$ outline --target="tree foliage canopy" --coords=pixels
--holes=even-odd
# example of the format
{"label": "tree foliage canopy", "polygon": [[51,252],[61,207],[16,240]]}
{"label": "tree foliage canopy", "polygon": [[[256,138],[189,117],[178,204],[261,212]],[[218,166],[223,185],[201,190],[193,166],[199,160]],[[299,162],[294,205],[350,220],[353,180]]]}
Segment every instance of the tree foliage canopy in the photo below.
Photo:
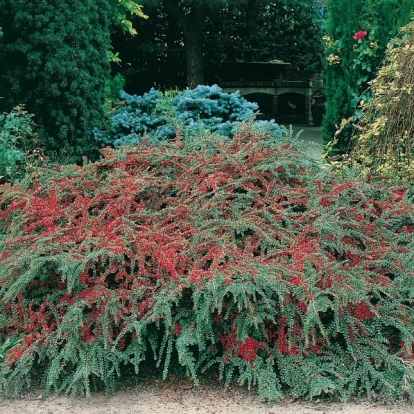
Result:
{"label": "tree foliage canopy", "polygon": [[[323,2],[304,0],[250,0],[241,2],[233,1],[209,2],[208,9],[204,9],[205,19],[197,30],[203,29],[202,35],[197,47],[203,58],[202,72],[205,82],[210,84],[219,82],[221,64],[225,61],[243,60],[248,61],[268,61],[274,59],[279,59],[289,62],[295,67],[315,73],[321,69],[323,49],[322,40],[325,7]],[[165,0],[154,3],[147,2],[144,9],[150,18],[145,21],[135,18],[134,23],[140,33],[139,37],[128,39],[119,30],[113,38],[115,47],[119,52],[121,59],[121,71],[127,79],[127,88],[133,93],[143,93],[149,90],[154,84],[169,88],[177,86],[182,87],[187,85],[185,59],[186,47],[185,36],[180,18],[174,18]],[[188,17],[190,25],[192,19]]]}
{"label": "tree foliage canopy", "polygon": [[146,19],[149,17],[142,11],[142,6],[138,4],[133,0],[111,0],[113,9],[111,14],[113,22],[116,24],[114,25],[121,27],[125,31],[132,35],[138,34],[132,23],[130,19],[129,15],[136,16],[140,18]]}

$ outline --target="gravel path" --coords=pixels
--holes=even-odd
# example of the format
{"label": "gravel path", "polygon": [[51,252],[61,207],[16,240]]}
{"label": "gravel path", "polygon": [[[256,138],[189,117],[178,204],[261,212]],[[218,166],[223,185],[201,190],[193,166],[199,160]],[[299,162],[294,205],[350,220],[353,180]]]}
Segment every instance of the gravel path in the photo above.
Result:
{"label": "gravel path", "polygon": [[126,386],[111,397],[95,394],[89,398],[50,397],[45,399],[39,394],[28,395],[23,399],[7,400],[0,402],[0,414],[7,414],[151,414],[205,414],[354,414],[414,414],[414,407],[404,402],[387,406],[371,403],[363,400],[346,404],[336,403],[327,403],[319,401],[305,402],[287,401],[283,403],[266,403],[259,400],[254,394],[238,387],[230,387],[226,392],[218,383],[203,384],[195,389],[189,381],[171,380],[167,382],[152,380],[133,386]]}
{"label": "gravel path", "polygon": [[[292,125],[294,136],[300,132],[298,139],[303,141],[306,143],[310,143],[312,142],[318,145],[309,145],[308,150],[308,155],[316,160],[321,161],[322,147],[322,127],[317,127],[306,125]],[[285,127],[289,128],[288,126]]]}

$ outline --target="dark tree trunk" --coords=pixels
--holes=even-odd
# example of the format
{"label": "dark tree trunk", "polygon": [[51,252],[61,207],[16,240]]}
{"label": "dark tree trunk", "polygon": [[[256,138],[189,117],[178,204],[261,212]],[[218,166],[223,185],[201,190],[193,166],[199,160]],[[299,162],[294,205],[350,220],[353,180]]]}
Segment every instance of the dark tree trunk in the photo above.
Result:
{"label": "dark tree trunk", "polygon": [[177,0],[168,0],[166,3],[167,9],[172,17],[180,24],[183,30],[186,62],[186,79],[188,87],[193,87],[205,83],[204,74],[203,47],[203,30],[207,15],[207,7],[203,3],[193,7],[190,9],[184,9],[178,4]]}
{"label": "dark tree trunk", "polygon": [[183,26],[184,39],[186,62],[186,73],[187,85],[190,87],[194,87],[201,84],[204,84],[204,65],[202,45],[203,45],[203,29],[205,18],[204,16],[193,16],[195,17],[194,21],[188,21],[192,19],[186,18],[186,22]]}

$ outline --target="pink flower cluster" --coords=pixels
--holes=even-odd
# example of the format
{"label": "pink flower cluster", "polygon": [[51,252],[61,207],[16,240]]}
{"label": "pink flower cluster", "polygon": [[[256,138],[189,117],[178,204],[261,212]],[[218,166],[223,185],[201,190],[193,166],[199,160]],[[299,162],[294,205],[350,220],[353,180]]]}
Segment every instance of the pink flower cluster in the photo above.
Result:
{"label": "pink flower cluster", "polygon": [[366,36],[367,34],[367,32],[365,31],[358,31],[358,33],[357,31],[353,37],[354,40],[358,40]]}

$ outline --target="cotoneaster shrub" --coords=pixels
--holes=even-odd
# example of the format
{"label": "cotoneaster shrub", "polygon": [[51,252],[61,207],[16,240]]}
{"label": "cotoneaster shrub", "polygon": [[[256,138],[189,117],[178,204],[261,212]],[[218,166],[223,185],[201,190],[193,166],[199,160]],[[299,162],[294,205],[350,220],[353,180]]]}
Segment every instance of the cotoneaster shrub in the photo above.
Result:
{"label": "cotoneaster shrub", "polygon": [[104,160],[83,167],[65,166],[43,174],[27,184],[0,186],[0,388],[10,396],[38,383],[48,391],[89,393],[92,387],[103,385],[110,391],[125,368],[134,367],[136,373],[153,358],[166,375],[181,365],[195,384],[206,369],[216,369],[227,385],[233,378],[249,386],[256,386],[261,397],[276,399],[287,393],[294,397],[334,396],[346,401],[352,394],[376,396],[389,401],[406,395],[413,400],[414,284],[413,193],[403,187],[388,187],[382,182],[360,182],[351,177],[338,181],[320,171],[318,165],[302,163],[303,155],[288,143],[276,146],[273,137],[255,135],[248,129],[237,133],[233,139],[211,136],[118,150],[103,149]]}
{"label": "cotoneaster shrub", "polygon": [[[125,105],[110,114],[110,131],[102,132],[97,129],[94,131],[96,139],[105,145],[111,144],[116,147],[127,145],[135,145],[145,140],[152,143],[175,138],[177,129],[185,130],[187,135],[196,135],[201,129],[227,136],[232,136],[235,132],[239,123],[254,118],[259,105],[246,101],[238,91],[234,93],[226,93],[216,85],[210,86],[200,85],[195,88],[181,91],[171,91],[163,92],[153,88],[142,96],[130,95],[125,92],[121,92],[121,96],[125,101]],[[274,134],[281,136],[282,132],[278,125],[273,122],[261,122],[271,128]]]}

